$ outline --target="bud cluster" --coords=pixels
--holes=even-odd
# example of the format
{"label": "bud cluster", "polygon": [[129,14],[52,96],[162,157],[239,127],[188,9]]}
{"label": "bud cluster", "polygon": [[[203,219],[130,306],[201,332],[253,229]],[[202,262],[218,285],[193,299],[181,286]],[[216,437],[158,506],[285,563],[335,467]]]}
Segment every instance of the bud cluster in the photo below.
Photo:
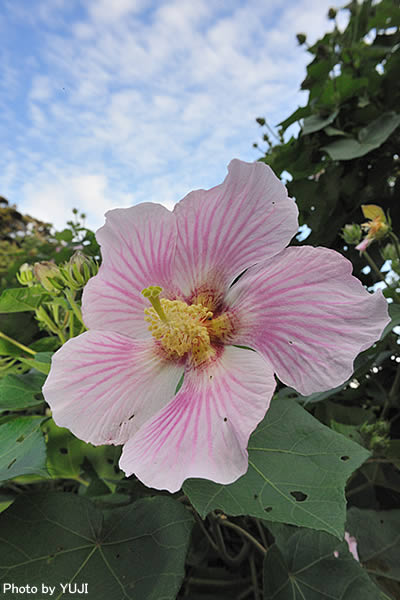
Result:
{"label": "bud cluster", "polygon": [[76,251],[70,259],[61,266],[49,261],[35,263],[33,267],[27,264],[22,265],[17,276],[19,282],[23,285],[31,286],[35,283],[39,282],[47,292],[53,295],[57,295],[66,288],[77,291],[84,287],[91,277],[97,274],[98,270],[98,265],[93,259],[86,256],[81,251]]}
{"label": "bud cluster", "polygon": [[360,433],[365,441],[368,448],[375,453],[379,454],[384,451],[388,447],[390,440],[389,434],[390,430],[390,425],[388,421],[381,420],[371,424],[365,423],[360,427]]}

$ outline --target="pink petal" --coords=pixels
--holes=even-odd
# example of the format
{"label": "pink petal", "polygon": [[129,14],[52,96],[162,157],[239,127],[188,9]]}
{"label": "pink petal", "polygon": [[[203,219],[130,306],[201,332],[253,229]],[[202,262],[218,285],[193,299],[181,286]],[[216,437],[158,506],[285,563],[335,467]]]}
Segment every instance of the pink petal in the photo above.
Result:
{"label": "pink petal", "polygon": [[350,552],[357,561],[360,562],[359,556],[358,554],[357,543],[356,539],[347,532],[345,532],[345,534],[344,538],[348,545],[349,549]]}
{"label": "pink petal", "polygon": [[267,410],[275,387],[275,382],[271,368],[262,357],[251,351],[226,346],[221,355],[209,368],[201,370],[188,370],[185,374],[183,386],[169,404],[143,426],[137,434],[125,444],[119,466],[129,475],[133,473],[147,486],[174,492],[180,489],[184,480],[190,477],[206,478],[224,484],[233,482],[247,471],[248,466],[247,445],[249,437]]}
{"label": "pink petal", "polygon": [[360,254],[365,251],[370,244],[373,240],[372,238],[365,237],[355,248],[355,249],[360,251]]}
{"label": "pink petal", "polygon": [[[360,562],[358,554],[357,543],[356,539],[353,537],[347,532],[345,532],[344,539],[347,543],[349,551],[358,562]],[[339,551],[335,550],[333,554],[335,558],[339,558]]]}
{"label": "pink petal", "polygon": [[98,274],[90,280],[84,290],[82,306],[84,321],[88,328],[115,331],[125,335],[145,337],[150,336],[144,317],[144,310],[149,304],[141,294],[141,290],[151,285],[159,285],[165,289],[169,287],[172,277],[172,267],[175,250],[176,236],[175,216],[161,205],[145,203],[126,209],[116,209],[106,213],[106,224],[98,231],[96,236],[101,246],[103,261]]}
{"label": "pink petal", "polygon": [[378,340],[384,327],[389,321],[387,303],[380,291],[370,295],[363,287],[360,281],[351,275],[352,264],[338,253],[326,248],[305,247],[287,248],[279,255],[248,270],[231,289],[226,302],[231,305],[239,324],[237,334],[233,343],[249,346],[261,352],[272,364],[280,380],[305,395],[332,388],[341,384],[352,375],[354,357]]}
{"label": "pink petal", "polygon": [[233,159],[228,168],[229,172],[223,183],[209,190],[199,190],[192,192],[176,205],[174,211],[177,218],[178,234],[176,263],[179,286],[188,298],[202,287],[214,290],[221,290],[231,283],[243,270],[261,260],[275,255],[284,248],[296,232],[298,227],[297,219],[298,211],[297,206],[287,195],[287,190],[269,167],[262,162],[248,163]]}
{"label": "pink petal", "polygon": [[147,420],[166,404],[174,393],[183,371],[180,365],[160,358],[154,341],[136,340],[114,333],[90,331],[68,341],[53,357],[51,369],[43,389],[43,394],[53,413],[53,417],[58,426],[69,428],[78,438],[96,445],[109,443],[122,444]]}

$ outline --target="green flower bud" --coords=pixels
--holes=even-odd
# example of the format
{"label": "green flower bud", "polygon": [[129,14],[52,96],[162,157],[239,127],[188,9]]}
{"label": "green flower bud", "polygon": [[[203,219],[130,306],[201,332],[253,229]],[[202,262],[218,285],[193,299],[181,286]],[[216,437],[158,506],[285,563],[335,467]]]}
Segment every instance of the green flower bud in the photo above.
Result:
{"label": "green flower bud", "polygon": [[388,446],[390,442],[389,438],[387,436],[375,435],[371,437],[371,438],[369,446],[372,451],[375,451],[380,453],[384,451]]}
{"label": "green flower bud", "polygon": [[60,280],[60,270],[58,266],[54,263],[47,261],[42,261],[44,262],[35,263],[34,268],[34,273],[36,278],[39,282],[48,292],[57,294],[63,287],[62,283]]}
{"label": "green flower bud", "polygon": [[390,423],[384,420],[381,420],[371,424],[365,423],[360,427],[360,432],[368,448],[376,453],[384,452],[390,442],[390,439],[388,435],[390,430]]}
{"label": "green flower bud", "polygon": [[60,268],[61,275],[66,286],[73,290],[78,290],[83,288],[89,280],[92,277],[98,273],[98,265],[93,259],[86,256],[81,251],[76,251],[67,263]]}
{"label": "green flower bud", "polygon": [[344,240],[347,244],[354,245],[358,244],[360,241],[362,233],[360,225],[356,224],[347,224],[343,227],[341,235]]}
{"label": "green flower bud", "polygon": [[397,254],[396,249],[394,244],[389,243],[384,247],[381,250],[381,254],[383,259],[386,260],[396,261],[398,257],[397,258]]}
{"label": "green flower bud", "polygon": [[296,35],[297,40],[299,44],[299,45],[303,45],[306,41],[306,35],[304,33],[300,33]]}
{"label": "green flower bud", "polygon": [[29,287],[33,286],[34,280],[34,271],[32,266],[27,263],[24,263],[24,264],[20,266],[19,272],[16,273],[16,277],[18,281],[21,285],[25,285]]}

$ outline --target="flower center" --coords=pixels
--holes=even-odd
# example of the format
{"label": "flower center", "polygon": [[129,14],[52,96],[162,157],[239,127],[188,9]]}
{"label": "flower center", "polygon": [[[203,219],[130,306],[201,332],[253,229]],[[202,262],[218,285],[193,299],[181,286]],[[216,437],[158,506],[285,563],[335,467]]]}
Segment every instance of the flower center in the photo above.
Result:
{"label": "flower center", "polygon": [[213,314],[210,310],[201,304],[195,304],[189,305],[183,301],[177,300],[160,299],[159,295],[162,290],[159,286],[150,286],[141,292],[150,302],[153,306],[145,309],[145,319],[149,324],[149,329],[154,337],[158,340],[169,357],[173,359],[179,359],[189,352],[194,363],[198,365],[215,356],[215,351],[211,344],[210,335],[206,324],[212,320]]}

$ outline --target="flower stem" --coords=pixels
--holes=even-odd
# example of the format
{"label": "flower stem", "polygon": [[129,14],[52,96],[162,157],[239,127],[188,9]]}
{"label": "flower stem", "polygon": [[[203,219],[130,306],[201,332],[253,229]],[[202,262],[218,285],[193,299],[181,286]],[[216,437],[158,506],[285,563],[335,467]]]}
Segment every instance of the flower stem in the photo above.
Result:
{"label": "flower stem", "polygon": [[230,522],[227,518],[222,518],[220,515],[218,518],[218,523],[223,526],[234,530],[238,533],[243,537],[249,540],[258,551],[264,556],[267,552],[266,548],[255,538],[249,533],[244,529],[234,523]]}
{"label": "flower stem", "polygon": [[381,279],[385,284],[388,287],[385,277],[382,273],[378,267],[375,262],[366,250],[364,250],[363,254],[367,260],[367,261],[374,272],[375,272],[379,279]]}
{"label": "flower stem", "polygon": [[62,344],[66,343],[66,339],[62,331],[54,322],[51,318],[46,311],[42,305],[36,311],[36,315],[38,320],[43,322],[52,333],[57,334]]}
{"label": "flower stem", "polygon": [[80,308],[76,302],[74,298],[74,295],[71,290],[67,288],[67,289],[64,290],[65,295],[69,302],[73,312],[76,317],[81,324],[85,327],[82,317],[81,309]]}
{"label": "flower stem", "polygon": [[0,332],[0,338],[2,338],[24,351],[34,356],[37,352],[33,350],[24,345],[3,333],[4,332]]}

